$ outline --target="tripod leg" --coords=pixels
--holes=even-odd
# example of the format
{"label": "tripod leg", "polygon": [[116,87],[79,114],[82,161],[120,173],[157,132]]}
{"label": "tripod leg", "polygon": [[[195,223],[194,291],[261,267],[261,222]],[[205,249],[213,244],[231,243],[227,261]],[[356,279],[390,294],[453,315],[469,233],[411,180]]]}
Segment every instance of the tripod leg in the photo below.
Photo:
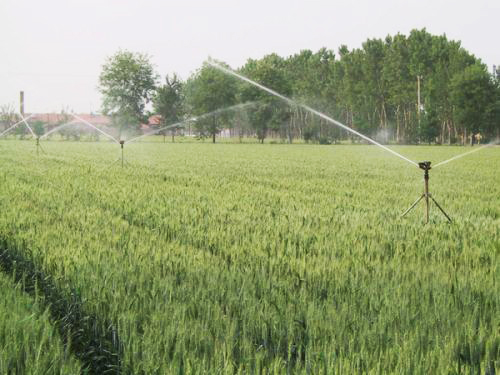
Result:
{"label": "tripod leg", "polygon": [[406,211],[400,216],[403,217],[410,211],[419,203],[422,198],[424,198],[425,194],[422,194]]}
{"label": "tripod leg", "polygon": [[119,159],[117,159],[106,167],[106,168],[103,169],[106,170],[110,168],[117,163],[121,161],[120,157]]}
{"label": "tripod leg", "polygon": [[438,203],[431,195],[430,197],[432,200],[444,215],[449,221],[450,222],[452,222],[451,218],[450,218],[440,205]]}

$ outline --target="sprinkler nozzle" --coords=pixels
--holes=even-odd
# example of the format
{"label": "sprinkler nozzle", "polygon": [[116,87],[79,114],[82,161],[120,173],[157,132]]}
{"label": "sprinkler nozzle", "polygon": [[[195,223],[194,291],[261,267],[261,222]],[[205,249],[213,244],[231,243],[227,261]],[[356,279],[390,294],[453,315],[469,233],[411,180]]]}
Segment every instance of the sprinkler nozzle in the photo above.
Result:
{"label": "sprinkler nozzle", "polygon": [[419,168],[425,170],[423,171],[427,171],[431,169],[431,162],[429,161],[422,161],[424,162],[419,162],[418,164]]}

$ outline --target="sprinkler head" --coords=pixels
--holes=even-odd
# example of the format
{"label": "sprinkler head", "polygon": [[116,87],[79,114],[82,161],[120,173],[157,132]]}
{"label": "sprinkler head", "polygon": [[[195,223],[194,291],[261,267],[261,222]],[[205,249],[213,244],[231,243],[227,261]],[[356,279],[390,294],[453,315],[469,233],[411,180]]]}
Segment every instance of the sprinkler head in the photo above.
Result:
{"label": "sprinkler head", "polygon": [[429,161],[422,161],[424,162],[419,162],[418,164],[419,168],[425,170],[423,171],[427,171],[431,169],[431,162]]}
{"label": "sprinkler head", "polygon": [[122,146],[125,142],[124,140],[120,140],[119,142]]}

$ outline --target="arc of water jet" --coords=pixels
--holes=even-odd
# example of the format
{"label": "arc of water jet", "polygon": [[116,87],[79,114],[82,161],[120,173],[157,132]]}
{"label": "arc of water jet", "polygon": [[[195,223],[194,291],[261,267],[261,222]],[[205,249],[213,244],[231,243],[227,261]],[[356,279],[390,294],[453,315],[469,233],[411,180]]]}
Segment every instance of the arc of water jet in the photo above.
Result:
{"label": "arc of water jet", "polygon": [[115,138],[109,134],[105,132],[93,125],[89,122],[85,120],[74,114],[72,114],[73,117],[96,130],[105,136],[113,140],[117,143],[119,143],[119,141]]}
{"label": "arc of water jet", "polygon": [[136,141],[142,138],[147,136],[152,135],[162,130],[165,130],[174,127],[179,126],[186,122],[190,120],[190,119],[182,121],[157,129],[154,130],[141,135],[125,141],[125,143],[128,143]]}
{"label": "arc of water jet", "polygon": [[244,103],[235,105],[228,107],[223,108],[198,116],[194,116],[185,120],[180,121],[176,123],[151,131],[126,141],[124,143],[129,143],[140,139],[149,135],[152,135],[166,129],[179,126],[190,121],[194,121],[226,111],[242,108],[256,104],[254,102]]}
{"label": "arc of water jet", "polygon": [[493,144],[489,144],[482,146],[473,150],[460,154],[449,159],[438,163],[432,168],[435,168],[448,163],[455,160],[470,154],[478,151],[487,147],[489,147]]}
{"label": "arc of water jet", "polygon": [[242,75],[224,67],[209,59],[207,62],[214,67],[226,73],[234,76],[275,96],[294,106],[299,106],[308,111],[322,118],[327,121],[336,125],[360,137],[373,144],[414,165],[418,167],[417,163],[394,151],[370,138],[354,130],[334,119],[318,111],[307,105],[296,102],[271,89],[252,80]]}
{"label": "arc of water jet", "polygon": [[[16,123],[7,129],[5,130],[1,133],[0,132],[0,137],[7,133],[8,132],[12,129],[19,125],[19,124],[23,123],[23,120],[20,120],[20,121]],[[27,120],[33,116],[33,114],[32,114],[28,116],[25,120]]]}
{"label": "arc of water jet", "polygon": [[26,120],[23,116],[24,115],[20,114],[22,120],[31,133],[34,138],[38,137],[37,136]]}
{"label": "arc of water jet", "polygon": [[40,139],[42,139],[55,132],[61,129],[70,125],[74,124],[73,122],[69,122],[64,124],[63,124],[54,128],[40,137]]}

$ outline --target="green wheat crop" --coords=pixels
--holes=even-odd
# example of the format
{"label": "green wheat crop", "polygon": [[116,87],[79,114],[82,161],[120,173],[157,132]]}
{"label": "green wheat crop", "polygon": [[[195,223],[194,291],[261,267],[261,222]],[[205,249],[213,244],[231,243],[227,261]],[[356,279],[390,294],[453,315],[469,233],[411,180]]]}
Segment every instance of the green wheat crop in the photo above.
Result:
{"label": "green wheat crop", "polygon": [[[500,215],[500,149],[491,147],[431,171],[431,193],[455,220],[451,224],[432,206],[430,225],[423,225],[423,203],[402,220],[399,215],[423,192],[422,171],[372,146],[236,145],[140,143],[125,145],[126,168],[111,163],[119,156],[119,145],[106,143],[45,142],[46,155],[36,156],[33,143],[25,141],[0,142],[0,245],[10,253],[31,261],[31,267],[46,273],[64,300],[61,316],[71,314],[71,334],[83,327],[69,347],[88,368],[91,356],[78,354],[92,342],[103,348],[101,364],[93,370],[137,374],[331,373],[446,374],[493,371],[500,367],[498,294]],[[412,147],[395,148],[415,161],[431,160],[435,163],[465,151],[462,147]],[[84,317],[92,317],[92,325]]]}

